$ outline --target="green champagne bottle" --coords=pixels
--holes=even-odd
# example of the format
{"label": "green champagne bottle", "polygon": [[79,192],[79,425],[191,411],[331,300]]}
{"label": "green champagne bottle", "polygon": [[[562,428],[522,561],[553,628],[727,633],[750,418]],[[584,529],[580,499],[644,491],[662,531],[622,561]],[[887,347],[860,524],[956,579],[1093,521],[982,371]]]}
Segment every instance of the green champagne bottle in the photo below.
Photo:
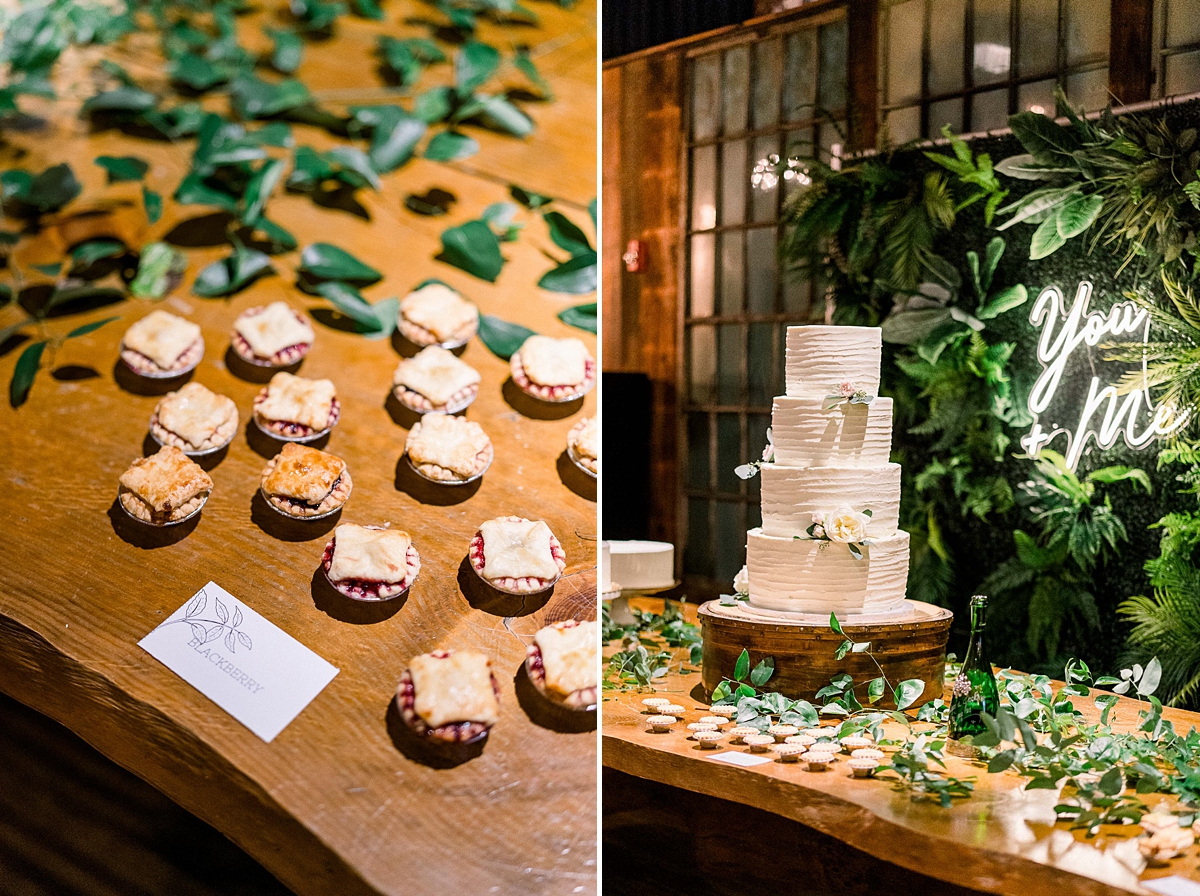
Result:
{"label": "green champagne bottle", "polygon": [[947,752],[957,756],[978,757],[980,749],[960,741],[963,737],[981,734],[987,730],[981,714],[985,712],[995,717],[999,707],[998,687],[985,648],[984,635],[986,620],[987,596],[977,595],[970,598],[971,630],[970,642],[964,661],[953,685],[949,714]]}

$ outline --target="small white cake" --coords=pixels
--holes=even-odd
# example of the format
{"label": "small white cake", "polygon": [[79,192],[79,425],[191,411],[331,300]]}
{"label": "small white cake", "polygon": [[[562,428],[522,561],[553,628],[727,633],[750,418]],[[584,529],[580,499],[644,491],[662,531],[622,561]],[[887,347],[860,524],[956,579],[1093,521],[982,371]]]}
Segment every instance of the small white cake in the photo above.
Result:
{"label": "small white cake", "polygon": [[674,586],[674,546],[668,543],[649,541],[613,541],[609,543],[610,555],[610,580],[616,583],[624,590],[633,591],[667,589]]}

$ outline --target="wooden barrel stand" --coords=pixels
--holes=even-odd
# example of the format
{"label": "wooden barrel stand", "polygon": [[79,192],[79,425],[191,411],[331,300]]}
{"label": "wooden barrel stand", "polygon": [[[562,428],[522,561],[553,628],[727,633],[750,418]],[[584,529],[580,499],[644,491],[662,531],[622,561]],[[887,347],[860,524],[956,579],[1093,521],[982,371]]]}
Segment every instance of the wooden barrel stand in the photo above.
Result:
{"label": "wooden barrel stand", "polygon": [[[702,684],[709,696],[723,679],[733,679],[736,662],[743,649],[748,649],[751,668],[769,656],[774,660],[775,671],[765,688],[795,699],[815,700],[815,693],[841,672],[852,676],[858,699],[866,706],[866,684],[880,674],[873,660],[864,653],[849,653],[841,660],[836,659],[836,650],[844,639],[826,623],[812,623],[770,619],[769,615],[742,607],[726,607],[712,600],[699,608],[699,618],[703,628],[703,657]],[[947,642],[953,615],[949,610],[920,602],[910,601],[914,613],[898,621],[843,625],[846,636],[857,642],[871,642],[871,651],[892,686],[906,679],[921,679],[926,685],[914,708],[942,695]],[[890,693],[875,705],[880,708],[894,708]]]}

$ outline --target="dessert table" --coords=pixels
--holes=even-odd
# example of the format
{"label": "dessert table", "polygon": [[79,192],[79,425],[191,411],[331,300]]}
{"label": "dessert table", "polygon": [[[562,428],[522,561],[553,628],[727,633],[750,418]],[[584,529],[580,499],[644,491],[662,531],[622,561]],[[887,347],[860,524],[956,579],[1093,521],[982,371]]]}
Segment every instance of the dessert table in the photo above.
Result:
{"label": "dessert table", "polygon": [[[668,733],[650,733],[641,701],[649,693],[606,691],[603,706],[604,822],[606,881],[644,860],[684,892],[687,884],[673,875],[665,837],[643,847],[637,833],[646,825],[687,834],[687,859],[710,892],[793,891],[797,880],[807,881],[805,892],[886,892],[1031,894],[1109,894],[1145,891],[1138,882],[1173,875],[1200,882],[1194,848],[1162,867],[1146,868],[1134,842],[1140,827],[1105,825],[1094,839],[1055,823],[1056,790],[1022,790],[1024,780],[1013,773],[988,774],[981,764],[946,756],[947,773],[959,777],[976,776],[975,794],[944,809],[929,799],[915,801],[885,780],[853,778],[841,762],[825,773],[807,772],[802,765],[773,761],[745,768],[712,760],[714,755],[748,748],[723,744],[716,750],[703,750],[688,738],[684,724],[706,714],[699,673],[672,672],[655,681],[655,693],[687,708],[681,723]],[[1168,709],[1163,712],[1180,733],[1200,724],[1200,714]],[[1114,717],[1129,724],[1137,717],[1136,701],[1121,697]],[[638,609],[661,611],[662,601],[642,597],[633,602]],[[1097,712],[1089,698],[1071,698],[1093,721]],[[1151,793],[1142,797],[1152,807],[1167,798]],[[696,621],[696,607],[684,605],[686,619]],[[653,857],[635,854],[644,847]]]}
{"label": "dessert table", "polygon": [[[98,49],[69,50],[60,64],[65,100],[27,102],[34,115],[0,144],[0,167],[41,168],[70,161],[84,194],[15,249],[16,261],[36,285],[32,266],[61,260],[78,217],[102,215],[131,248],[165,236],[189,256],[185,283],[159,304],[131,300],[45,323],[51,334],[116,314],[122,319],[49,353],[25,405],[0,409],[4,570],[0,571],[0,690],[64,725],[231,838],[298,894],[587,893],[596,891],[596,740],[593,722],[550,714],[522,673],[527,644],[540,626],[566,618],[595,618],[596,486],[566,456],[567,433],[582,417],[596,415],[596,395],[555,408],[527,401],[509,380],[507,364],[475,338],[461,357],[483,374],[479,397],[466,413],[492,437],[496,460],[481,481],[456,490],[416,478],[401,457],[412,418],[388,398],[399,346],[358,336],[321,301],[294,288],[296,252],[274,258],[277,272],[228,299],[199,299],[188,288],[197,270],[229,253],[211,209],[167,202],[162,221],[148,228],[135,184],[105,186],[97,155],[138,155],[151,163],[148,184],[168,198],[187,169],[192,146],[139,139],[111,130],[92,133],[78,111]],[[494,315],[551,336],[579,336],[596,354],[596,338],[557,320],[559,310],[592,299],[549,293],[535,286],[556,250],[537,214],[521,212],[526,231],[502,248],[508,264],[491,284],[438,260],[441,232],[509,198],[509,183],[555,197],[557,208],[590,233],[587,207],[595,195],[595,4],[585,0],[570,9],[538,2],[539,24],[519,31],[557,99],[530,108],[538,127],[527,140],[478,132],[482,152],[463,162],[413,161],[384,178],[381,191],[357,190],[355,210],[334,209],[279,189],[269,209],[301,242],[330,241],[383,272],[383,282],[365,291],[370,301],[406,293],[426,278],[440,278]],[[192,378],[237,402],[243,430],[207,467],[216,487],[198,519],[157,530],[132,521],[116,503],[118,477],[137,456],[156,450],[146,426],[159,396],[119,367],[121,332],[156,306],[201,324],[207,352]],[[231,325],[241,311],[280,299],[312,314],[317,338],[299,373],[334,380],[343,409],[325,449],[346,460],[354,490],[339,516],[316,522],[291,521],[271,511],[257,491],[262,469],[280,447],[255,429],[249,409],[262,384],[235,376],[225,362]],[[265,743],[139,647],[137,642],[211,579],[341,671],[271,743]],[[455,766],[408,754],[391,704],[408,658],[439,647],[476,649],[490,656],[501,691],[501,717],[480,755]],[[387,24],[345,15],[333,40],[309,43],[298,75],[327,106],[396,101],[403,93],[380,86],[373,49],[377,35],[427,36],[427,4],[386,3]],[[410,531],[421,554],[422,570],[406,599],[376,604],[351,601],[331,589],[318,566],[336,523],[384,524]],[[507,598],[481,586],[465,557],[479,523],[509,513],[546,521],[565,549],[568,568],[549,597]],[[107,52],[138,78],[163,79],[154,36],[132,35],[129,49]],[[446,216],[425,218],[404,209],[405,196],[435,188],[458,198]],[[238,19],[247,45],[265,44],[265,10]],[[0,345],[0,377],[7,384],[26,338]],[[294,125],[295,143],[327,148],[335,142],[317,128]],[[477,39],[509,48],[512,34],[484,21]],[[0,308],[0,328],[25,313],[12,302]],[[450,81],[447,65],[429,83]]]}

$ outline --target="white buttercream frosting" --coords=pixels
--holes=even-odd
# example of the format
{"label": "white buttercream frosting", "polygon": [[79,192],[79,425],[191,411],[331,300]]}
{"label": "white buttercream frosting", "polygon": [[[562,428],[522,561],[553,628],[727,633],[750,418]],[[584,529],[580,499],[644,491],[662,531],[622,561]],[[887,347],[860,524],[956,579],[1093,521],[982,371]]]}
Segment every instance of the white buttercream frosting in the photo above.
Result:
{"label": "white buttercream frosting", "polygon": [[820,614],[877,614],[898,611],[903,609],[909,561],[909,534],[900,530],[892,537],[864,546],[861,559],[854,559],[847,545],[768,535],[759,528],[748,533],[749,605],[763,609]]}
{"label": "white buttercream frosting", "polygon": [[877,398],[871,405],[843,403],[827,409],[824,398],[779,396],[774,399],[772,426],[776,462],[798,466],[867,466],[887,464],[890,454],[892,423],[892,398]]}
{"label": "white buttercream frosting", "polygon": [[786,345],[786,394],[791,397],[822,397],[836,393],[838,385],[848,382],[872,395],[877,395],[879,386],[882,337],[880,328],[841,326],[797,326],[787,328]]}
{"label": "white buttercream frosting", "polygon": [[872,513],[867,529],[867,539],[888,538],[896,532],[899,522],[901,467],[897,464],[889,463],[876,467],[794,467],[776,463],[762,465],[761,497],[763,530],[767,534],[783,536],[803,536],[813,523],[813,513],[825,514],[845,505],[858,512],[870,509]]}

